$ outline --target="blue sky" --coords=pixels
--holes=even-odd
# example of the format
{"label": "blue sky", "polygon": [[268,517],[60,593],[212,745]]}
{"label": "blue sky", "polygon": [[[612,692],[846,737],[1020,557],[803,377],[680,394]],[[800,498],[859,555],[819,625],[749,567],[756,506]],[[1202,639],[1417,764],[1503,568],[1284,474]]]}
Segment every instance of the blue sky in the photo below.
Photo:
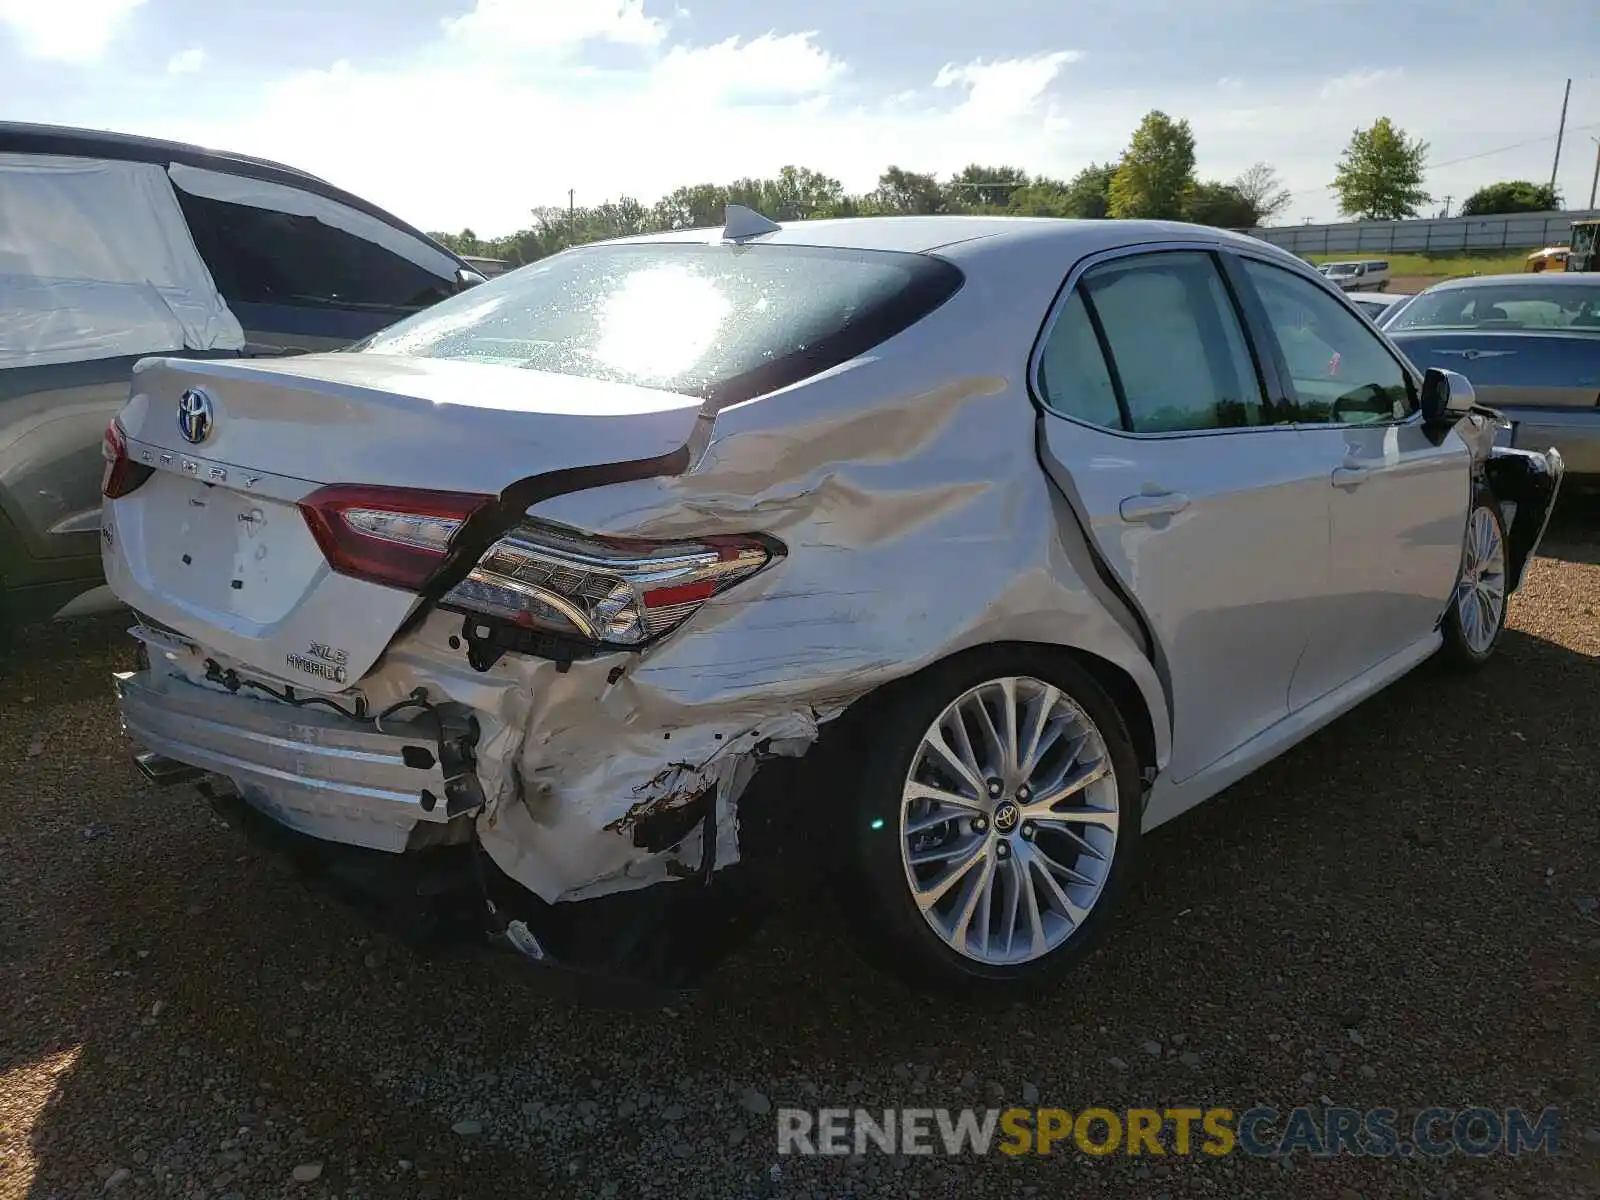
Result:
{"label": "blue sky", "polygon": [[679,184],[767,173],[790,161],[825,171],[861,191],[887,163],[944,174],[976,160],[1062,175],[1116,154],[1142,113],[1155,106],[1192,121],[1202,176],[1228,178],[1257,161],[1272,162],[1296,196],[1287,220],[1333,219],[1332,166],[1353,129],[1385,114],[1431,143],[1429,187],[1439,202],[1499,178],[1548,179],[1564,78],[1574,79],[1559,183],[1570,205],[1586,201],[1600,128],[1600,20],[1593,0],[1296,0],[1212,0],[1204,5],[1157,0],[919,0],[774,0],[259,0],[0,0],[0,113],[9,118],[142,132],[263,155],[318,173],[425,227],[499,234],[525,225],[530,207],[630,194],[648,201]]}

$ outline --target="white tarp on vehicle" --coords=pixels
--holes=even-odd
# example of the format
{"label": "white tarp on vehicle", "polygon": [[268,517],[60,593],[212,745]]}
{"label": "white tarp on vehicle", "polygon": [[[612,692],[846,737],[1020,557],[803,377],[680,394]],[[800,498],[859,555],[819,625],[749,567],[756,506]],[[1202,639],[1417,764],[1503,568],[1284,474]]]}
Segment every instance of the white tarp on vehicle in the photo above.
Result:
{"label": "white tarp on vehicle", "polygon": [[453,280],[459,263],[426,242],[365,213],[316,194],[275,183],[173,163],[168,170],[173,184],[187,193],[212,200],[312,218],[321,223],[377,245],[445,279]]}
{"label": "white tarp on vehicle", "polygon": [[166,173],[160,165],[56,156],[0,153],[0,369],[181,350],[235,350],[245,345],[242,327],[224,302],[194,244]]}

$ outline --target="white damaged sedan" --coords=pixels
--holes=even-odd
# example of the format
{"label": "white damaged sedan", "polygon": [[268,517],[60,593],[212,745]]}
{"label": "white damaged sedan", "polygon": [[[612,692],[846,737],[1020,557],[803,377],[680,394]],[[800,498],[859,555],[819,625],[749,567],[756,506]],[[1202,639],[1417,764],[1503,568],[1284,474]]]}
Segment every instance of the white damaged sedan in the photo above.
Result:
{"label": "white damaged sedan", "polygon": [[1029,983],[1078,958],[1115,911],[1146,831],[1215,794],[1441,650],[1467,666],[1490,657],[1562,481],[1560,455],[1497,447],[1498,420],[1458,374],[1420,374],[1311,266],[1256,239],[1180,224],[973,217],[882,218],[778,224],[730,207],[727,226],[583,246],[513,271],[338,352],[271,361],[144,359],[105,443],[103,543],[107,580],[135,613],[141,669],[116,677],[124,725],[152,779],[197,783],[227,815],[420,939],[461,935],[503,943],[552,971],[682,986],[710,965],[795,880],[822,869],[850,884],[848,923],[891,965],[927,983],[993,991]]}

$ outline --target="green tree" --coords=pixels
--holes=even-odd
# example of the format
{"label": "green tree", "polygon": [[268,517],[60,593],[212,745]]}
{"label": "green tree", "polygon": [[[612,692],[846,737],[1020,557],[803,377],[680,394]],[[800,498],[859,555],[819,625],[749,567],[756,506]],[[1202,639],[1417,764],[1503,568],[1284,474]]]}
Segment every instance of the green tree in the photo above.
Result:
{"label": "green tree", "polygon": [[459,255],[468,256],[479,256],[484,254],[485,244],[479,240],[473,230],[467,228],[456,234],[437,232],[428,233],[430,238]]}
{"label": "green tree", "polygon": [[1112,179],[1109,191],[1109,215],[1118,218],[1173,219],[1181,217],[1185,198],[1194,184],[1195,145],[1192,131],[1187,120],[1175,121],[1161,110],[1151,110],[1140,123]]}
{"label": "green tree", "polygon": [[1004,166],[986,166],[979,164],[970,164],[954,176],[944,185],[947,207],[953,211],[1003,212],[1010,206],[1013,194],[1028,186],[1030,181],[1027,173],[1019,168]]}
{"label": "green tree", "polygon": [[1431,197],[1422,187],[1428,144],[1420,139],[1411,139],[1387,117],[1381,117],[1370,128],[1356,130],[1340,158],[1331,187],[1338,196],[1341,213],[1368,220],[1397,220],[1416,216],[1422,206],[1430,202]]}
{"label": "green tree", "polygon": [[1012,191],[1006,211],[1010,215],[1037,217],[1069,217],[1077,214],[1068,211],[1067,184],[1060,180],[1046,177],[1037,177],[1026,186]]}
{"label": "green tree", "polygon": [[809,169],[792,165],[781,167],[778,177],[762,182],[763,203],[759,210],[772,219],[780,222],[834,216],[844,198],[844,188],[839,180]]}
{"label": "green tree", "polygon": [[897,166],[890,166],[880,175],[877,188],[864,199],[863,211],[875,215],[936,214],[949,211],[947,197],[934,175],[907,171]]}
{"label": "green tree", "polygon": [[1232,229],[1247,229],[1256,225],[1257,211],[1241,193],[1236,185],[1212,181],[1195,183],[1184,200],[1183,219],[1194,223]]}
{"label": "green tree", "polygon": [[1462,205],[1460,211],[1460,216],[1480,216],[1496,214],[1552,211],[1561,209],[1563,199],[1552,185],[1519,180],[1498,182],[1484,187],[1470,195]]}
{"label": "green tree", "polygon": [[1231,186],[1250,207],[1253,215],[1247,225],[1254,226],[1266,224],[1286,210],[1292,202],[1292,193],[1283,187],[1275,169],[1267,162],[1258,162],[1234,179]]}
{"label": "green tree", "polygon": [[725,207],[728,201],[726,187],[716,184],[705,183],[678,188],[657,202],[653,209],[653,219],[657,229],[674,230],[713,227],[723,220]]}
{"label": "green tree", "polygon": [[1119,164],[1113,163],[1093,164],[1083,169],[1069,181],[1036,176],[1029,185],[1013,191],[1007,211],[1014,215],[1083,219],[1103,219],[1109,215],[1109,185]]}

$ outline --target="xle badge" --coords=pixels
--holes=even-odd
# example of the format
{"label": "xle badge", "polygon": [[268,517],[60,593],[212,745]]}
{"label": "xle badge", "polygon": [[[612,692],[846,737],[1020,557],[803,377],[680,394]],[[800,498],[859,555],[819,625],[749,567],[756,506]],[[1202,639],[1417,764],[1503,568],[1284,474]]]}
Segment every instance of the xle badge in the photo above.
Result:
{"label": "xle badge", "polygon": [[290,654],[286,656],[286,664],[297,670],[341,685],[347,682],[348,653],[344,649],[313,642],[309,646],[305,654]]}

